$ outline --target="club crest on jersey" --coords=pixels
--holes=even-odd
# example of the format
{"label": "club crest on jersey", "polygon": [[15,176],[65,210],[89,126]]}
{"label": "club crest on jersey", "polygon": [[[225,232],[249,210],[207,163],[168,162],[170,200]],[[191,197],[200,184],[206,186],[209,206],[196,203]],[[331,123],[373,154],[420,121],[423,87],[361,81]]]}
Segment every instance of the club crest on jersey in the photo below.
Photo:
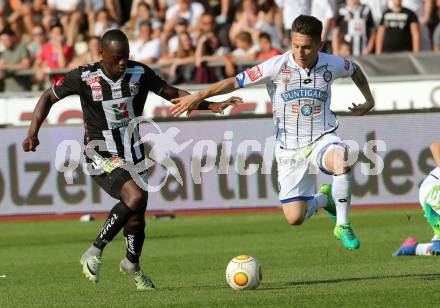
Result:
{"label": "club crest on jersey", "polygon": [[246,70],[247,75],[248,75],[250,80],[254,82],[262,77],[262,73],[258,65]]}
{"label": "club crest on jersey", "polygon": [[323,75],[324,82],[325,80],[327,83],[331,81],[332,79],[332,73],[328,70],[326,70]]}
{"label": "club crest on jersey", "polygon": [[313,115],[311,114],[316,115],[321,113],[321,105],[319,104],[315,104],[310,100],[306,100],[303,105],[300,105],[300,103],[293,103],[292,106],[292,113],[297,116],[300,112],[302,115],[307,117]]}
{"label": "club crest on jersey", "polygon": [[309,104],[303,104],[305,105],[301,106],[300,111],[303,116],[311,116],[313,112],[313,106]]}
{"label": "club crest on jersey", "polygon": [[129,84],[130,94],[133,96],[138,94],[139,90],[139,83],[132,83],[130,82]]}

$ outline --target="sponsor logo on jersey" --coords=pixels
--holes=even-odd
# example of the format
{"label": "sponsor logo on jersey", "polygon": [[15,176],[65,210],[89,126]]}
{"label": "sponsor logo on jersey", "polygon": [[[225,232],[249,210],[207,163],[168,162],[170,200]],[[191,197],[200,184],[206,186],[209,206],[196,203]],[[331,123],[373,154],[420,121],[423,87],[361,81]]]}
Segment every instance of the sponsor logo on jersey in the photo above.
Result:
{"label": "sponsor logo on jersey", "polygon": [[58,87],[61,87],[64,83],[64,77],[63,77],[57,81],[55,85]]}
{"label": "sponsor logo on jersey", "polygon": [[242,72],[236,76],[236,80],[238,85],[239,85],[240,88],[243,88],[245,80],[245,74],[246,73]]}
{"label": "sponsor logo on jersey", "polygon": [[100,72],[98,71],[93,72],[89,71],[85,71],[87,72],[82,72],[81,77],[82,80],[85,81],[93,79],[100,76]]}
{"label": "sponsor logo on jersey", "polygon": [[115,116],[115,119],[118,121],[129,118],[129,114],[126,102],[122,102],[120,103],[112,104],[112,108]]}
{"label": "sponsor logo on jersey", "polygon": [[350,63],[347,59],[344,59],[344,67],[345,71],[349,71]]}
{"label": "sponsor logo on jersey", "polygon": [[287,102],[295,100],[299,100],[308,99],[317,100],[322,102],[326,102],[328,96],[327,92],[312,88],[304,88],[300,89],[294,89],[280,94],[284,102]]}
{"label": "sponsor logo on jersey", "polygon": [[90,85],[92,92],[93,101],[102,101],[103,97],[102,92],[102,88],[100,84],[99,83],[95,83]]}
{"label": "sponsor logo on jersey", "polygon": [[247,75],[248,75],[250,80],[253,82],[261,78],[262,77],[262,73],[258,65],[246,70]]}
{"label": "sponsor logo on jersey", "polygon": [[138,94],[139,90],[139,83],[134,83],[130,82],[129,84],[130,94],[133,96]]}
{"label": "sponsor logo on jersey", "polygon": [[126,69],[126,73],[131,74],[143,74],[145,71],[143,67],[139,66],[134,66],[136,67],[128,68]]}
{"label": "sponsor logo on jersey", "polygon": [[100,77],[98,76],[95,77],[90,79],[85,80],[86,84],[89,85],[93,84],[94,83],[99,83],[100,81]]}
{"label": "sponsor logo on jersey", "polygon": [[331,81],[332,79],[332,73],[328,70],[326,70],[323,75],[324,82],[325,80],[327,83]]}
{"label": "sponsor logo on jersey", "polygon": [[281,71],[282,77],[282,81],[286,86],[290,81],[291,70],[289,69],[282,69]]}
{"label": "sponsor logo on jersey", "polygon": [[120,85],[119,85],[115,87],[113,87],[111,88],[112,94],[112,98],[115,99],[122,98],[122,91]]}

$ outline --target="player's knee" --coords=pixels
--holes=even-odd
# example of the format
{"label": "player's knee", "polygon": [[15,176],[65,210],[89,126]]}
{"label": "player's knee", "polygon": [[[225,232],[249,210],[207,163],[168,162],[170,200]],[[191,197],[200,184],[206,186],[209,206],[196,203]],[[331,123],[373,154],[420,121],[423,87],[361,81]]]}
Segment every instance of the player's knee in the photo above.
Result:
{"label": "player's knee", "polygon": [[301,225],[304,221],[304,218],[302,216],[298,215],[286,215],[286,219],[289,225],[293,226],[297,226]]}
{"label": "player's knee", "polygon": [[131,216],[129,220],[127,222],[127,229],[131,231],[143,231],[145,228],[145,220],[143,212],[142,214],[135,215]]}
{"label": "player's knee", "polygon": [[132,191],[131,193],[126,196],[125,197],[123,201],[129,208],[136,212],[142,209],[145,209],[146,205],[147,205],[148,197],[147,193],[142,191]]}

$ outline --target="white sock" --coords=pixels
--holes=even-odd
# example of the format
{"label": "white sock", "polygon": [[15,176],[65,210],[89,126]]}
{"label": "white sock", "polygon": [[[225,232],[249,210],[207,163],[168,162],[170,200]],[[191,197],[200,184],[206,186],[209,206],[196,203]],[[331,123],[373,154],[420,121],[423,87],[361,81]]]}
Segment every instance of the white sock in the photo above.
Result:
{"label": "white sock", "polygon": [[352,176],[352,171],[344,174],[338,175],[333,175],[332,194],[336,207],[337,220],[336,223],[338,225],[345,224],[349,223],[348,213],[349,213],[351,198]]}
{"label": "white sock", "polygon": [[421,243],[416,246],[416,250],[415,254],[418,256],[429,256],[431,255],[431,251],[432,243]]}
{"label": "white sock", "polygon": [[306,220],[315,214],[318,209],[321,208],[325,207],[327,203],[327,197],[325,194],[319,193],[317,194],[315,194],[313,199],[307,201],[308,209],[306,214],[305,219]]}

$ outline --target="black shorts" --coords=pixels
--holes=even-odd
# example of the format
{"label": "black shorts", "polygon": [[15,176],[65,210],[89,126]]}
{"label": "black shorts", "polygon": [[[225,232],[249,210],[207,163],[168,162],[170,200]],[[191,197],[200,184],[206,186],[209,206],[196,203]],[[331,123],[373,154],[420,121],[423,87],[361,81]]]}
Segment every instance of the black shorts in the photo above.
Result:
{"label": "black shorts", "polygon": [[92,175],[92,177],[100,187],[104,189],[109,195],[116,199],[120,199],[121,190],[124,184],[128,181],[132,179],[130,172],[120,167],[113,169],[110,173],[103,172],[99,175]]}

